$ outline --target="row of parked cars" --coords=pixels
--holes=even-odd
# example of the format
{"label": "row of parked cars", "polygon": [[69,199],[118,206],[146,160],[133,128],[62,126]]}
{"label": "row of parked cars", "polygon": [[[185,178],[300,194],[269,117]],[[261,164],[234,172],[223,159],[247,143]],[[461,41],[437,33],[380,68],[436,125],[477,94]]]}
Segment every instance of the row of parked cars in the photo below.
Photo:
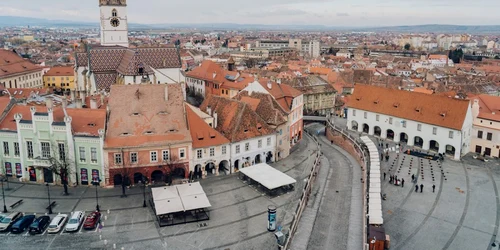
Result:
{"label": "row of parked cars", "polygon": [[97,211],[92,212],[85,217],[85,213],[81,211],[77,211],[72,213],[69,219],[67,214],[59,214],[51,220],[49,216],[41,216],[37,217],[34,215],[24,215],[20,212],[14,212],[8,215],[0,214],[0,232],[7,232],[9,231],[14,234],[19,234],[29,230],[29,233],[33,235],[43,233],[47,228],[47,233],[57,233],[61,231],[63,227],[66,232],[77,232],[83,224],[83,228],[87,230],[95,229],[99,224],[101,217],[101,213]]}

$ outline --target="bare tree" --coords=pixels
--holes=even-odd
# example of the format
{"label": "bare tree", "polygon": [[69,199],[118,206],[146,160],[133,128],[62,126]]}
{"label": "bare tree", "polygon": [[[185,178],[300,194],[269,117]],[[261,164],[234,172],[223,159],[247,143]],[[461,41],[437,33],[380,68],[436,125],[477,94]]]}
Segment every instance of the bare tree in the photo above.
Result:
{"label": "bare tree", "polygon": [[50,147],[53,152],[48,159],[50,163],[49,169],[54,173],[58,175],[64,188],[64,195],[69,195],[68,188],[68,178],[71,173],[71,169],[70,168],[71,164],[71,160],[69,159],[68,152],[67,144],[58,142],[52,142]]}
{"label": "bare tree", "polygon": [[123,150],[120,151],[122,158],[122,163],[120,169],[120,174],[122,178],[122,182],[121,185],[122,189],[122,193],[121,197],[127,197],[126,192],[126,187],[130,185],[130,176],[131,170],[130,165],[130,152],[128,156],[129,157],[125,157],[125,154]]}
{"label": "bare tree", "polygon": [[166,178],[165,182],[170,185],[172,184],[173,179],[173,175],[179,175],[183,173],[185,177],[185,172],[184,163],[176,156],[171,156],[165,161],[164,159],[163,164],[165,165],[166,169]]}

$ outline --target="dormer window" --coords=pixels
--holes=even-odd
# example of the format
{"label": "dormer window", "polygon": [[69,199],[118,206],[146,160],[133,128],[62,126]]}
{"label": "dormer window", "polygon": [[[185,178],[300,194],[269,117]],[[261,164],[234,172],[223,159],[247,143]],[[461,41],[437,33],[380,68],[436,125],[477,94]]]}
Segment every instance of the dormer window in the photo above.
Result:
{"label": "dormer window", "polygon": [[96,125],[95,123],[89,123],[88,126],[93,127],[97,126]]}
{"label": "dormer window", "polygon": [[357,97],[356,100],[359,101],[361,100],[361,97]]}
{"label": "dormer window", "polygon": [[169,132],[176,132],[178,130],[174,129],[170,129]]}
{"label": "dormer window", "polygon": [[394,102],[393,107],[398,108],[400,104],[399,103],[395,103]]}
{"label": "dormer window", "polygon": [[248,131],[248,129],[246,129],[245,128],[244,133],[247,133]]}
{"label": "dormer window", "polygon": [[120,135],[122,136],[128,136],[130,134],[127,132],[125,132]]}
{"label": "dormer window", "polygon": [[442,112],[440,113],[441,117],[445,117],[446,116],[446,112]]}
{"label": "dormer window", "polygon": [[137,112],[135,112],[131,114],[133,115],[131,116],[137,116],[141,115]]}
{"label": "dormer window", "polygon": [[150,135],[154,133],[153,131],[146,131],[145,133],[146,135]]}
{"label": "dormer window", "polygon": [[379,102],[379,100],[376,100],[375,99],[374,104],[378,104]]}
{"label": "dormer window", "polygon": [[421,111],[421,107],[417,107],[416,106],[415,111],[420,113]]}

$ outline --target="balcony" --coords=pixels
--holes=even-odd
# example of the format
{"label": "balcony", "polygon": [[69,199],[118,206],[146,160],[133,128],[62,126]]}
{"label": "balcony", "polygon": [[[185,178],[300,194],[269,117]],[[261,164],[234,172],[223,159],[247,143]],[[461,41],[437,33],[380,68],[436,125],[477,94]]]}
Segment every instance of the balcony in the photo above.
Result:
{"label": "balcony", "polygon": [[50,163],[49,159],[43,158],[39,156],[38,156],[33,159],[34,163],[32,163],[36,166],[43,167],[51,167],[51,163]]}

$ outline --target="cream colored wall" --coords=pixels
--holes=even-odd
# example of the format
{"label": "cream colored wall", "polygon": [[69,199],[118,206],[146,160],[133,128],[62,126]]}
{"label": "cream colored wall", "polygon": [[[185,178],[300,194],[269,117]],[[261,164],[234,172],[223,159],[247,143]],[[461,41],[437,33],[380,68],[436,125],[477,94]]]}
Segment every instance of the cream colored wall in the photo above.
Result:
{"label": "cream colored wall", "polygon": [[[1,85],[6,87],[6,88],[42,88],[43,86],[43,76],[42,69],[39,70],[41,71],[32,72],[25,74],[2,78],[0,78],[0,83]],[[17,87],[16,87],[16,83],[17,83]]]}

